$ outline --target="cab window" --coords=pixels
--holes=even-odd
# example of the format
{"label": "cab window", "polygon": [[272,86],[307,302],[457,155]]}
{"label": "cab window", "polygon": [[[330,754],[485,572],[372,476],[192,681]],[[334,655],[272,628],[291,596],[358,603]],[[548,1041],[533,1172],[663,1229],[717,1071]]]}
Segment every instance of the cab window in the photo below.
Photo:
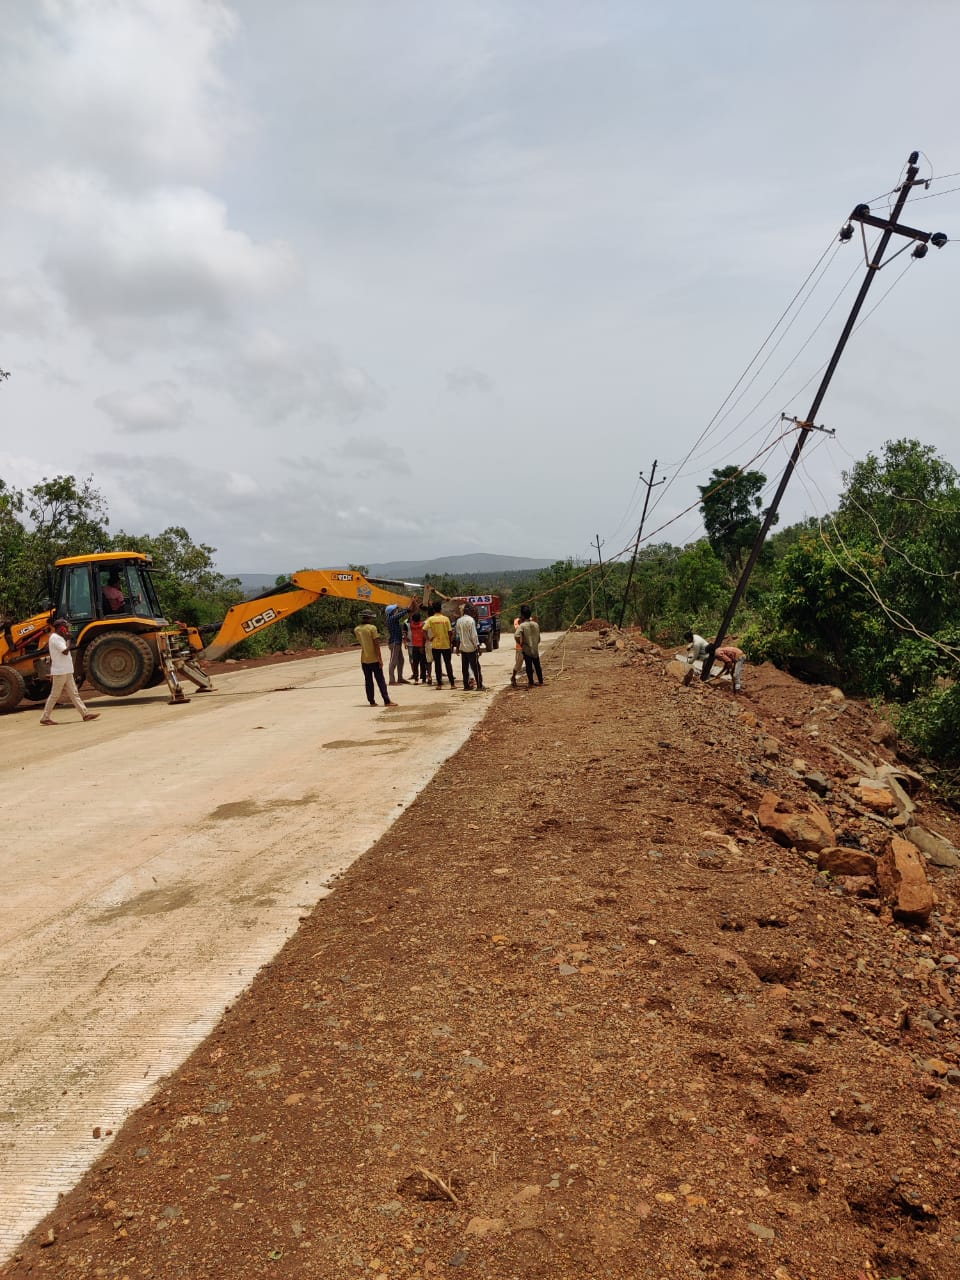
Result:
{"label": "cab window", "polygon": [[61,602],[59,611],[72,621],[89,619],[94,616],[89,565],[68,567],[61,592]]}
{"label": "cab window", "polygon": [[160,617],[160,610],[152,580],[146,572],[142,572],[137,565],[131,564],[126,567],[127,582],[126,597],[128,611],[137,616],[152,618]]}

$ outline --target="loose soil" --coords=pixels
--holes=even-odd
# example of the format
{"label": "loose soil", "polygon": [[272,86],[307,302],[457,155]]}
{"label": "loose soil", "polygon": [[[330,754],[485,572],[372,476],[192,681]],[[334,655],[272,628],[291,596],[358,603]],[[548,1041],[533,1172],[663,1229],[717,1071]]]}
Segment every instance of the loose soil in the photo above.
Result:
{"label": "loose soil", "polygon": [[[958,884],[955,872],[927,869],[939,902],[924,928],[895,924],[888,907],[818,873],[808,856],[770,842],[754,820],[762,792],[809,799],[797,757],[833,784],[824,806],[844,844],[879,852],[892,833],[888,821],[862,809],[848,790],[853,770],[830,747],[878,762],[894,755],[869,737],[877,725],[869,709],[766,667],[747,670],[747,696],[735,700],[727,684],[682,686],[644,638],[575,633],[549,654],[544,688],[502,692],[473,736],[378,843],[348,870],[192,1057],[127,1124],[93,1169],[0,1270],[2,1277],[177,1277],[556,1278],[720,1277],[727,1280],[956,1280],[960,1275],[960,1089],[950,1082],[960,1061],[957,1025]],[[918,820],[957,842],[957,823],[921,790]]]}

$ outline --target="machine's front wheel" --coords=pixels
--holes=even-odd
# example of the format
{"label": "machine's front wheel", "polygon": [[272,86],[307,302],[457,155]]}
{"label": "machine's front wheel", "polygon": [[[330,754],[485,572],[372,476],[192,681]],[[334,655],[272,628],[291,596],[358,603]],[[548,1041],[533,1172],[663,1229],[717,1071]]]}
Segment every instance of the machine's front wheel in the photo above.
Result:
{"label": "machine's front wheel", "polygon": [[86,649],[84,659],[85,678],[101,693],[113,696],[122,696],[134,693],[148,685],[155,672],[156,664],[154,652],[144,638],[133,633],[109,632],[92,640]]}
{"label": "machine's front wheel", "polygon": [[0,712],[10,711],[16,707],[23,698],[25,691],[25,682],[19,671],[12,667],[0,667]]}

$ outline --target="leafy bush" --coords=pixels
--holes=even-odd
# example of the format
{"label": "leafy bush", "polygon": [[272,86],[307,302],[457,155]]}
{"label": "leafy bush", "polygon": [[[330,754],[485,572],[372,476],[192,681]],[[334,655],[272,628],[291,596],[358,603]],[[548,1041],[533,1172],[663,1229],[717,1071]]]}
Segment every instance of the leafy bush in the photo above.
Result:
{"label": "leafy bush", "polygon": [[953,684],[947,687],[935,689],[919,697],[901,709],[896,721],[898,731],[904,739],[928,757],[948,766],[960,765],[960,685]]}

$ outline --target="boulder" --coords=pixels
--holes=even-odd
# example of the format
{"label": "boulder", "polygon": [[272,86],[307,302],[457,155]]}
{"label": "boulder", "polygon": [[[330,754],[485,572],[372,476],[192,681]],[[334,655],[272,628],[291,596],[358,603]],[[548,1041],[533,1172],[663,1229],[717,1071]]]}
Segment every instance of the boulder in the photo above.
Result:
{"label": "boulder", "polygon": [[860,898],[875,899],[876,891],[876,885],[875,878],[871,876],[837,876],[836,881],[847,895]]}
{"label": "boulder", "polygon": [[871,854],[855,849],[833,846],[819,850],[817,861],[818,870],[828,871],[832,876],[876,877],[877,859]]}
{"label": "boulder", "polygon": [[870,741],[875,744],[884,746],[892,749],[896,747],[897,743],[897,734],[896,730],[892,724],[886,721],[881,721],[873,730],[870,735]]}
{"label": "boulder", "polygon": [[808,770],[803,773],[803,781],[808,787],[820,796],[826,796],[830,789],[830,782],[822,772],[813,770]]}
{"label": "boulder", "polygon": [[766,791],[761,799],[758,811],[758,818],[761,829],[777,843],[786,847],[793,847],[803,851],[816,852],[836,845],[836,836],[826,814],[814,804],[808,802],[801,808],[784,800],[772,791]]}
{"label": "boulder", "polygon": [[897,807],[895,799],[891,791],[875,783],[871,784],[861,778],[859,785],[853,788],[852,794],[859,803],[873,812],[885,815],[895,811]]}
{"label": "boulder", "polygon": [[921,854],[914,844],[900,836],[892,836],[886,851],[877,862],[877,878],[883,897],[892,904],[894,917],[908,923],[924,924],[929,917],[934,905],[934,895],[926,878]]}
{"label": "boulder", "polygon": [[946,839],[919,826],[908,826],[903,835],[915,846],[936,866],[948,868],[960,868],[960,852]]}
{"label": "boulder", "polygon": [[678,659],[674,659],[667,663],[665,668],[666,672],[681,683],[689,684],[694,672],[692,667],[688,664]]}

